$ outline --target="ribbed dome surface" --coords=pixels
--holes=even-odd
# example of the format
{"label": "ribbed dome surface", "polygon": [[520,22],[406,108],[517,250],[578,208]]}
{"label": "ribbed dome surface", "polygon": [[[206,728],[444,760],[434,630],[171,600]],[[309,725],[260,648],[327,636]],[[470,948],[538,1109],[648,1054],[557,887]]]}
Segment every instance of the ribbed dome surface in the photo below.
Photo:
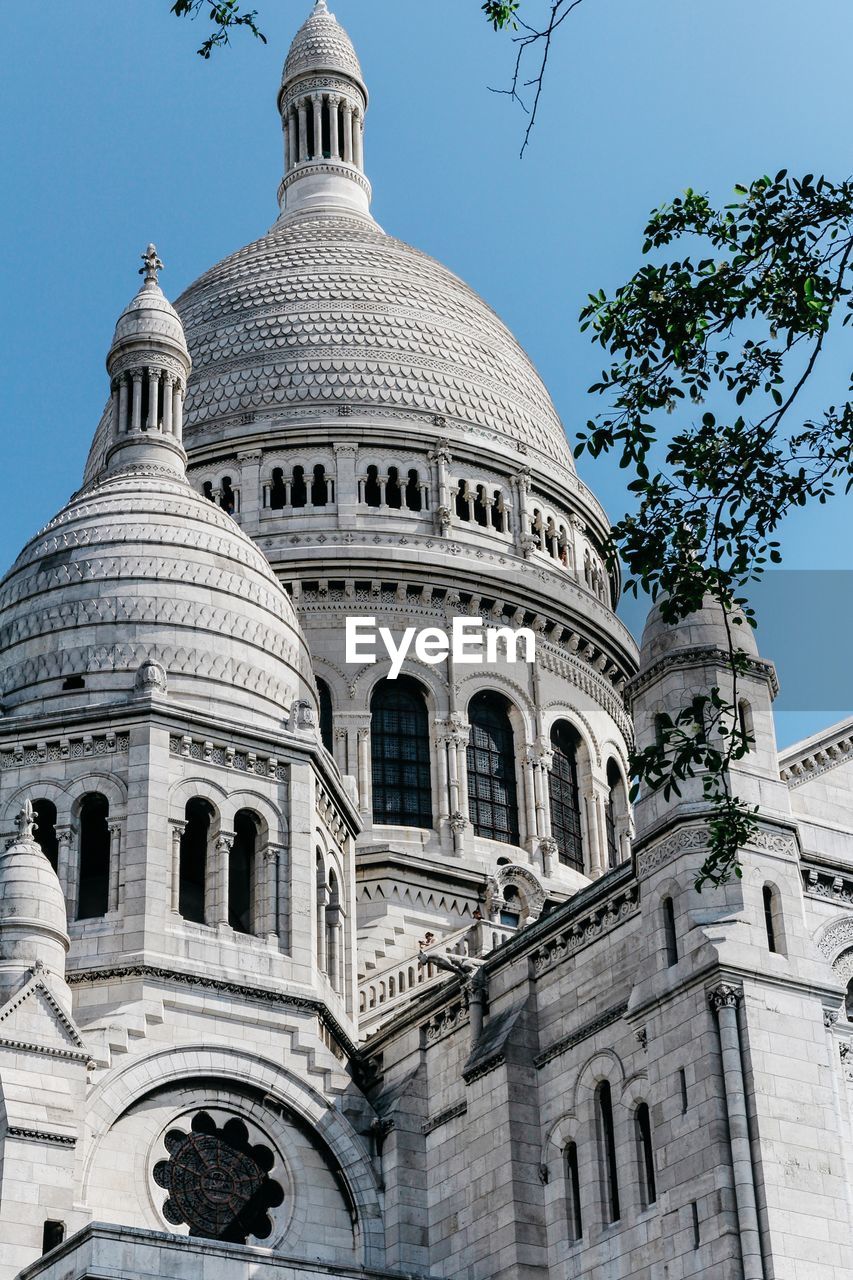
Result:
{"label": "ribbed dome surface", "polygon": [[324,6],[318,6],[296,34],[284,65],[282,81],[285,82],[304,71],[320,70],[344,73],[361,81],[362,73],[358,58],[348,35]]}
{"label": "ribbed dome surface", "polygon": [[[500,444],[531,449],[573,470],[571,454],[560,420],[534,367],[500,319],[468,286],[430,257],[386,235],[370,219],[329,213],[282,220],[263,238],[227,258],[205,274],[177,300],[193,362],[186,409],[189,446],[201,427],[227,415],[319,405],[348,405],[355,408],[422,412],[429,426],[433,414],[448,418],[446,434],[452,436],[455,425]],[[235,417],[234,438],[245,435]]]}
{"label": "ribbed dome surface", "polygon": [[225,512],[194,492],[185,479],[154,465],[136,465],[106,474],[74,496],[65,509],[27,545],[0,586],[0,688],[6,714],[94,705],[136,696],[138,669],[148,661],[166,668],[170,699],[245,720],[248,714],[280,728],[294,699],[313,698],[307,651],[292,606],[262,553]]}

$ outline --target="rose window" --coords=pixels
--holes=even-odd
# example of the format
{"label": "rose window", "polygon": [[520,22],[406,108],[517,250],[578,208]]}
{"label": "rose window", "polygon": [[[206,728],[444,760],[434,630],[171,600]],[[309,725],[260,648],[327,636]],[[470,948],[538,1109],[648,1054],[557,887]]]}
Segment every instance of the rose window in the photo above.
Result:
{"label": "rose window", "polygon": [[252,1145],[246,1124],[236,1118],[228,1119],[220,1128],[207,1112],[199,1112],[192,1120],[189,1134],[176,1128],[167,1132],[164,1142],[170,1157],[157,1163],[152,1172],[155,1182],[169,1193],[162,1212],[169,1223],[188,1226],[190,1235],[235,1243],[246,1243],[249,1237],[265,1241],[274,1229],[269,1211],[282,1204],[284,1193],[280,1184],[268,1176],[275,1162],[274,1152],[262,1143]]}

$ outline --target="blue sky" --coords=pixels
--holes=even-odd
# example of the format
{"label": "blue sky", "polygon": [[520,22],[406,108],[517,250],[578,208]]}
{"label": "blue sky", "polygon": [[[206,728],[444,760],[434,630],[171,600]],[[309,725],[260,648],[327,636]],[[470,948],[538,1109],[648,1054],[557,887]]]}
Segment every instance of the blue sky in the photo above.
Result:
{"label": "blue sky", "polygon": [[[689,185],[725,200],[736,182],[784,167],[842,178],[849,173],[849,56],[853,41],[853,5],[844,0],[585,0],[567,21],[552,54],[540,118],[525,160],[518,159],[525,117],[488,87],[507,84],[513,55],[509,37],[492,35],[473,0],[337,0],[332,6],[356,42],[371,92],[365,162],[374,187],[374,214],[386,229],[439,258],[470,282],[502,315],[539,367],[570,434],[596,410],[587,393],[602,357],[577,330],[577,313],[588,291],[618,286],[638,265],[642,226],[648,210]],[[205,63],[194,55],[205,27],[170,17],[168,0],[76,0],[74,5],[28,4],[5,16],[2,135],[0,346],[3,370],[0,415],[7,483],[0,542],[0,566],[9,564],[26,538],[61,506],[76,485],[107,391],[104,361],[116,316],[136,289],[138,255],[153,238],[167,266],[161,282],[171,297],[214,261],[265,231],[275,216],[282,147],[275,101],[282,59],[310,0],[254,0],[268,45],[243,37]],[[792,741],[853,710],[846,652],[853,619],[851,501],[842,499],[823,510],[798,514],[784,528],[785,567],[799,571],[771,591],[759,639],[764,653],[777,660],[785,696],[777,716],[781,743]],[[580,467],[614,518],[625,507],[623,476],[607,461]],[[836,400],[846,393],[850,344],[837,344],[821,380]],[[826,614],[818,646],[813,635],[816,610]],[[811,685],[806,674],[818,664],[824,686]],[[524,0],[531,15],[545,10],[544,0]]]}

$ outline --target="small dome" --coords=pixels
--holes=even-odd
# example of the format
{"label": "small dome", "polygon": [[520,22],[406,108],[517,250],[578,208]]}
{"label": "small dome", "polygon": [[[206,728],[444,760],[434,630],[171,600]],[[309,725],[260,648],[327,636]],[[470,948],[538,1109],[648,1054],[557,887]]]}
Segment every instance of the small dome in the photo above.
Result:
{"label": "small dome", "polygon": [[363,83],[362,70],[350,37],[328,10],[326,0],[317,0],[313,11],[294,37],[284,65],[282,79],[283,86],[300,74],[317,71],[342,73]]}
{"label": "small dome", "polygon": [[[728,639],[723,610],[717,602],[707,598],[701,609],[675,624],[666,623],[661,616],[661,601],[656,602],[648,614],[641,642],[640,667],[646,669],[667,656],[686,650],[713,648],[728,651]],[[753,628],[744,620],[739,624],[733,623],[731,628],[734,645],[752,656],[759,656]]]}
{"label": "small dome", "polygon": [[161,290],[156,275],[162,267],[154,245],[149,245],[143,260],[144,265],[140,272],[145,278],[140,289],[118,318],[107,362],[110,371],[125,351],[153,345],[177,348],[177,352],[188,362],[189,358],[182,324],[179,316]]}
{"label": "small dome", "polygon": [[60,977],[64,976],[65,956],[69,946],[65,902],[58,878],[50,863],[33,836],[34,820],[31,802],[27,801],[18,819],[19,835],[10,846],[0,852],[0,999],[27,969],[43,965]]}

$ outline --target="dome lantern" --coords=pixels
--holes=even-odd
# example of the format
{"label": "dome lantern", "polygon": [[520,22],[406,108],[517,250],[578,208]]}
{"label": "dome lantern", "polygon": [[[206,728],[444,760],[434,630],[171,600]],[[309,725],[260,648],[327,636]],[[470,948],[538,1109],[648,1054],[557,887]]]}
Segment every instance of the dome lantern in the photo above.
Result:
{"label": "dome lantern", "polygon": [[181,321],[159,287],[158,272],[164,268],[154,245],[150,243],[142,257],[142,287],[119,318],[107,360],[112,392],[111,421],[111,443],[106,455],[107,466],[155,462],[183,475],[186,459],[182,444],[183,404],[191,362]]}
{"label": "dome lantern", "polygon": [[283,215],[318,209],[340,209],[368,215],[372,188],[364,174],[363,133],[368,96],[359,61],[349,37],[328,9],[326,0],[316,0],[313,11],[295,36],[285,61],[278,101],[284,136],[284,177],[279,189],[279,202]]}
{"label": "dome lantern", "polygon": [[0,1006],[16,990],[29,971],[44,967],[53,974],[57,993],[67,994],[64,984],[65,958],[69,946],[65,902],[57,875],[35,838],[36,821],[32,803],[27,797],[16,819],[17,835],[0,854]]}

